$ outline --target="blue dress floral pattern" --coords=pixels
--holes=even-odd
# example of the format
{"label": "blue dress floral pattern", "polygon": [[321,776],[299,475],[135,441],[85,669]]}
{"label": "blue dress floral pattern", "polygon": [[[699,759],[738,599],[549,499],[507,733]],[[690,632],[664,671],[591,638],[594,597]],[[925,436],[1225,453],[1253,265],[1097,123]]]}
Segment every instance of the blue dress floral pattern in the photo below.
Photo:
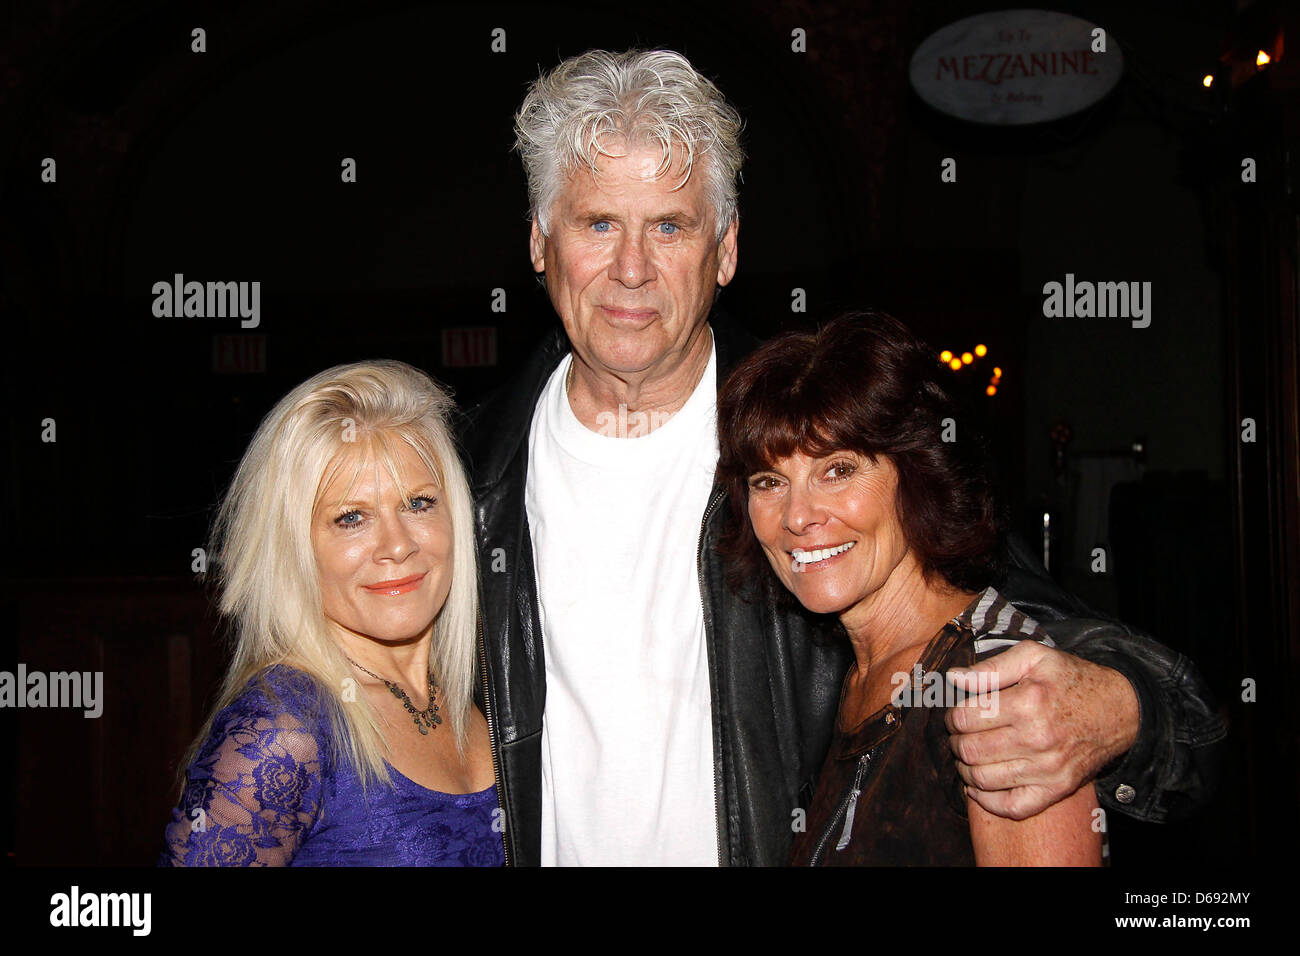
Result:
{"label": "blue dress floral pattern", "polygon": [[308,675],[286,666],[268,668],[229,706],[216,715],[211,732],[187,772],[181,805],[173,810],[159,866],[501,866],[505,860],[496,787],[470,794],[447,794],[425,789],[391,768],[392,787],[376,782],[364,793],[351,761],[335,757],[314,682]]}

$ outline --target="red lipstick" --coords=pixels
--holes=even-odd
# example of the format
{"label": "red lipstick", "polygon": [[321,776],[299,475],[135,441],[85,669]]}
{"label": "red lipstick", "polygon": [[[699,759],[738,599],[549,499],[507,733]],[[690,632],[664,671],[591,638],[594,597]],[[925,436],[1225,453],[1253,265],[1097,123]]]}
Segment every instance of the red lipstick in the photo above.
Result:
{"label": "red lipstick", "polygon": [[395,595],[407,593],[417,588],[427,574],[427,572],[404,578],[381,582],[377,584],[364,586],[366,590],[376,594]]}

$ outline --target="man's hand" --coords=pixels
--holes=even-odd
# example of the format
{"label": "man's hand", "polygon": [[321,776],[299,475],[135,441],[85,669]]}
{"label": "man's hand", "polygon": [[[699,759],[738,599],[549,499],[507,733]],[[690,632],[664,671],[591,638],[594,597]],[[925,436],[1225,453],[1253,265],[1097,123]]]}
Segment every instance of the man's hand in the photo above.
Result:
{"label": "man's hand", "polygon": [[[1094,779],[1100,769],[1133,747],[1139,727],[1139,710],[1136,692],[1121,673],[1033,641],[1024,641],[970,668],[952,668],[946,673],[952,684],[973,694],[966,703],[949,709],[945,718],[958,769],[972,799],[990,813],[1016,820],[1027,819],[1075,792],[1085,782]],[[977,699],[973,695],[992,686],[1000,688]]]}

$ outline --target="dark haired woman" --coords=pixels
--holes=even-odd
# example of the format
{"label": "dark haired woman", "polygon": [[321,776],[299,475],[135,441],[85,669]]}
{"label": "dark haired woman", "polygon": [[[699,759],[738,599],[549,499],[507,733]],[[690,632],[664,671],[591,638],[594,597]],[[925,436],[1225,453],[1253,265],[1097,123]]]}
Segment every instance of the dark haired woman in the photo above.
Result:
{"label": "dark haired woman", "polygon": [[[797,834],[792,861],[800,865],[1098,865],[1102,857],[1100,827],[1094,826],[1095,794],[1091,783],[1034,817],[1017,821],[994,816],[966,797],[947,738],[943,716],[955,693],[941,675],[951,666],[966,666],[1019,640],[1049,641],[1042,629],[993,589],[1000,528],[992,493],[974,443],[943,441],[943,422],[957,413],[939,380],[937,362],[932,352],[889,316],[856,314],[839,317],[814,334],[789,334],[767,343],[732,372],[718,396],[719,473],[733,503],[733,530],[723,546],[732,554],[736,582],[768,566],[809,611],[838,615],[856,658],[844,681],[835,732],[803,832]],[[997,696],[975,695],[964,703],[994,709]]]}

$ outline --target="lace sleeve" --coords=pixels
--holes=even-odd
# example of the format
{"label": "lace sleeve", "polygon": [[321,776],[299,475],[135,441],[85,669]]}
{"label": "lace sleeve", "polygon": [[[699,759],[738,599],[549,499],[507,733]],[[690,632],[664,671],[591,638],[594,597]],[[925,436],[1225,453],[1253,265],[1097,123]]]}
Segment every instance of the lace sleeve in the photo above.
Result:
{"label": "lace sleeve", "polygon": [[184,796],[166,832],[167,849],[159,863],[177,866],[287,866],[321,812],[321,745],[299,718],[287,713],[273,714],[260,708],[250,711],[231,707],[219,715],[203,748],[188,770]]}

